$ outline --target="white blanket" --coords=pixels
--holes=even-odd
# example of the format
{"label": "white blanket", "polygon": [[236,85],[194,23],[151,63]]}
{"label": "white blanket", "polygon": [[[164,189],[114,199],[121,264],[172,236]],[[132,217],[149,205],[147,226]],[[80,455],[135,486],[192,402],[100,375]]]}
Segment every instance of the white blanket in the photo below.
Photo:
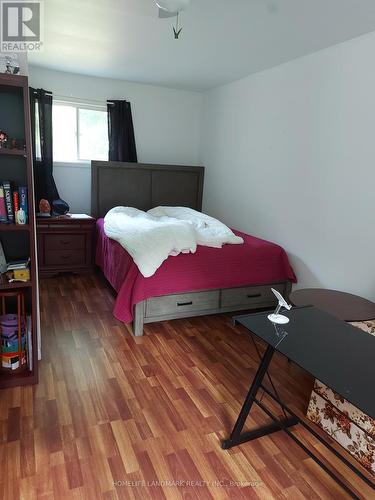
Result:
{"label": "white blanket", "polygon": [[242,238],[234,234],[225,224],[214,218],[190,208],[184,207],[173,207],[159,206],[148,211],[149,214],[158,217],[166,216],[191,223],[195,230],[197,244],[216,248],[220,248],[225,244],[243,244],[244,242]]}
{"label": "white blanket", "polygon": [[237,236],[226,226],[218,220],[196,211],[185,207],[157,207],[146,212],[130,207],[115,207],[108,212],[104,219],[104,231],[108,237],[119,242],[131,256],[144,277],[151,277],[169,256],[175,256],[181,253],[195,253],[197,244],[217,248],[227,243],[234,244],[243,244],[243,239]]}
{"label": "white blanket", "polygon": [[170,255],[174,256],[180,253],[195,253],[197,244],[193,226],[188,222],[166,217],[157,217],[137,209],[128,207],[115,207],[108,212],[104,219],[104,231],[107,236],[119,242],[131,256],[144,277],[151,277],[161,265]]}

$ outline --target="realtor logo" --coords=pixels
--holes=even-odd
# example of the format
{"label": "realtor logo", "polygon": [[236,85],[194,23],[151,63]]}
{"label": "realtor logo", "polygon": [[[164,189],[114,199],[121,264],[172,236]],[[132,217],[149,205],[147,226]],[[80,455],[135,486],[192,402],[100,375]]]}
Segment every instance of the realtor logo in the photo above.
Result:
{"label": "realtor logo", "polygon": [[10,52],[41,51],[43,46],[42,27],[43,29],[43,2],[39,1],[27,0],[21,2],[14,0],[8,0],[6,1],[1,1],[1,52]]}

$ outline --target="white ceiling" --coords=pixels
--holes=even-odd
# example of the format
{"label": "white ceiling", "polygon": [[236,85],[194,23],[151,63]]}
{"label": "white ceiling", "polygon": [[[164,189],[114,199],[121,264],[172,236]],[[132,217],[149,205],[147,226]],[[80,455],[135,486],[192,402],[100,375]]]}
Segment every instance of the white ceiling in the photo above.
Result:
{"label": "white ceiling", "polygon": [[43,53],[31,53],[28,58],[31,64],[77,73],[121,79],[195,90],[202,90],[235,80],[250,74],[360,35],[375,30],[375,0],[193,0],[190,9],[182,14],[180,19],[183,29],[180,40],[174,40],[172,31],[173,19],[158,19],[154,0],[45,0],[45,49]]}

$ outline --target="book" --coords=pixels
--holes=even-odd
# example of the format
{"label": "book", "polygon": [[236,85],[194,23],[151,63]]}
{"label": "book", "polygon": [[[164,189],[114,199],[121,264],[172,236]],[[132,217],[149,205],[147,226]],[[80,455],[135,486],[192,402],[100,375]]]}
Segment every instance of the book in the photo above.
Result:
{"label": "book", "polygon": [[19,203],[20,207],[19,220],[19,224],[26,224],[28,220],[28,204],[27,187],[21,186],[18,188],[19,196]]}
{"label": "book", "polygon": [[[2,366],[3,368],[7,368],[13,370],[15,370],[26,363],[26,358],[25,353],[26,352],[22,351],[20,356],[18,354],[8,353],[2,353]],[[20,359],[21,357],[21,366],[20,363]]]}
{"label": "book", "polygon": [[3,248],[1,241],[0,242],[0,273],[5,273],[7,270],[7,264]]}
{"label": "book", "polygon": [[19,368],[19,357],[17,353],[17,355],[7,356],[4,353],[2,356],[2,366],[3,368],[7,368],[13,370]]}
{"label": "book", "polygon": [[28,266],[30,262],[30,258],[29,258],[25,260],[11,261],[9,261],[7,267],[7,271],[18,269],[26,269]]}
{"label": "book", "polygon": [[13,272],[13,281],[21,281],[25,282],[30,281],[31,276],[30,274],[30,270],[29,268],[25,268],[23,269],[14,269]]}
{"label": "book", "polygon": [[29,314],[26,319],[27,331],[27,349],[28,367],[31,372],[33,368],[33,356],[32,335],[32,322],[31,317]]}
{"label": "book", "polygon": [[2,185],[0,185],[0,222],[7,222],[7,214],[5,202],[4,193],[4,189]]}
{"label": "book", "polygon": [[92,217],[86,214],[69,214],[71,213],[65,215],[68,217],[74,219],[92,219]]}
{"label": "book", "polygon": [[3,181],[3,185],[5,202],[6,209],[7,213],[7,217],[8,221],[14,223],[13,203],[12,199],[12,195],[10,183],[9,181]]}
{"label": "book", "polygon": [[19,196],[18,191],[14,190],[12,194],[13,194],[13,202],[14,216],[15,222],[17,225],[18,221],[19,203]]}

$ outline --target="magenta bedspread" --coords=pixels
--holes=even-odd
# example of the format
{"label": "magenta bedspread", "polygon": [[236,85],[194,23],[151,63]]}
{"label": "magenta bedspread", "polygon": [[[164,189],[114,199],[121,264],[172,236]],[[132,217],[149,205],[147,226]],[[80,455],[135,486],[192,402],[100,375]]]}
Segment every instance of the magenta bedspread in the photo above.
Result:
{"label": "magenta bedspread", "polygon": [[279,245],[236,231],[234,233],[244,238],[244,245],[226,245],[221,249],[198,246],[196,254],[181,254],[175,257],[169,257],[152,277],[144,278],[130,256],[119,243],[108,238],[104,232],[104,219],[97,219],[97,234],[96,263],[102,270],[107,279],[118,294],[114,309],[114,316],[125,323],[132,322],[134,305],[148,298],[184,292],[265,284],[288,280],[296,283],[296,278],[285,251]]}

